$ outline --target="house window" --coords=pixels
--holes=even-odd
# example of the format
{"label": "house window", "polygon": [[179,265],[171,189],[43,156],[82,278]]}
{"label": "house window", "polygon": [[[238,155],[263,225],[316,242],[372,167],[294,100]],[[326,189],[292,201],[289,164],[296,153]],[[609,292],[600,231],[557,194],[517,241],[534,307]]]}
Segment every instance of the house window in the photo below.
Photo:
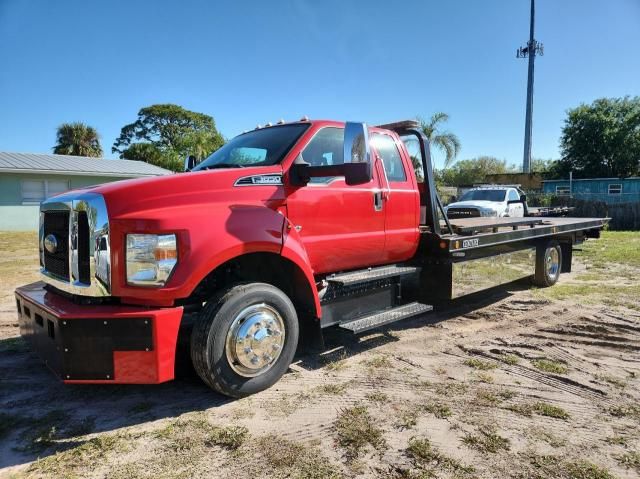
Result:
{"label": "house window", "polygon": [[622,193],[622,184],[609,184],[608,187],[608,194],[611,195],[618,195]]}
{"label": "house window", "polygon": [[66,180],[23,180],[21,189],[22,201],[23,204],[37,204],[50,197],[69,190],[69,182]]}
{"label": "house window", "polygon": [[568,186],[558,186],[560,185],[556,186],[556,195],[561,196],[569,196],[570,194],[570,187]]}

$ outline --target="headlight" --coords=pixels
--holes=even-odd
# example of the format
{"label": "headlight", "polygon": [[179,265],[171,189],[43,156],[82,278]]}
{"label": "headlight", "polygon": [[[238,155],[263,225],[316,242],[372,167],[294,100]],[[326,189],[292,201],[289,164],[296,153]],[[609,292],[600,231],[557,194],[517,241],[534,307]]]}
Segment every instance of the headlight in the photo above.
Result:
{"label": "headlight", "polygon": [[156,235],[152,234],[127,234],[126,239],[126,269],[127,283],[131,285],[158,287],[163,286],[167,281],[177,263],[177,242],[175,234]]}

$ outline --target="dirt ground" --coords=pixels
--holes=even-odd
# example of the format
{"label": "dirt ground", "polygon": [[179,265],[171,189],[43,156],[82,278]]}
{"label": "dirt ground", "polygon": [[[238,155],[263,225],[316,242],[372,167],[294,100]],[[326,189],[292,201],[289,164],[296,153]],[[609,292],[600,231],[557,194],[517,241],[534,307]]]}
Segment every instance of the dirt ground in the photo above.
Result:
{"label": "dirt ground", "polygon": [[359,338],[337,331],[328,331],[326,352],[299,357],[281,381],[271,389],[243,400],[229,400],[207,389],[196,377],[187,376],[159,386],[63,386],[18,337],[13,288],[36,279],[35,236],[0,233],[0,406],[0,477],[28,477],[155,478],[159,477],[426,478],[436,477],[479,478],[565,478],[590,479],[639,477],[640,468],[640,233],[608,233],[600,240],[589,241],[574,259],[574,272],[562,276],[559,285],[546,290],[531,290],[526,280],[454,302],[448,307]]}

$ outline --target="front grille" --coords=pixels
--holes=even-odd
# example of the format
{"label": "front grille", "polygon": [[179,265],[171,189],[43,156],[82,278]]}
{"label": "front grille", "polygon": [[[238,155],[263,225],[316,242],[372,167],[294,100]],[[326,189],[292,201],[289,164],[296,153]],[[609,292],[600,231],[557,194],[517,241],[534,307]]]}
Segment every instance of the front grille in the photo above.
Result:
{"label": "front grille", "polygon": [[78,264],[79,281],[86,284],[90,284],[91,280],[90,275],[90,236],[88,218],[86,212],[82,211],[77,214],[77,242]]}
{"label": "front grille", "polygon": [[450,219],[456,219],[476,217],[480,217],[480,211],[476,208],[465,208],[457,207],[455,208],[449,208],[447,211],[447,217]]}
{"label": "front grille", "polygon": [[65,211],[46,211],[44,215],[43,228],[43,239],[51,234],[55,236],[57,244],[57,248],[55,252],[51,254],[45,247],[43,252],[44,256],[44,268],[48,273],[67,281],[69,280],[69,250],[68,246],[69,226],[69,213]]}

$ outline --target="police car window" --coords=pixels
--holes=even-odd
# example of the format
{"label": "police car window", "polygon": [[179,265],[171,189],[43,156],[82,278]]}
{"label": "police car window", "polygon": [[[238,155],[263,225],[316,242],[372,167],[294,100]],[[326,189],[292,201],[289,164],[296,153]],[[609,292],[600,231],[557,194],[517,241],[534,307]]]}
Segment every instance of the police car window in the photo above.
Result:
{"label": "police car window", "polygon": [[406,181],[406,175],[401,157],[397,147],[392,137],[387,135],[379,134],[373,134],[372,141],[374,147],[382,159],[386,172],[389,181]]}
{"label": "police car window", "polygon": [[[302,159],[312,166],[323,166],[334,165],[343,163],[344,137],[344,131],[342,128],[329,127],[319,130],[302,152]],[[327,183],[336,177],[319,177],[310,179],[310,183]]]}

